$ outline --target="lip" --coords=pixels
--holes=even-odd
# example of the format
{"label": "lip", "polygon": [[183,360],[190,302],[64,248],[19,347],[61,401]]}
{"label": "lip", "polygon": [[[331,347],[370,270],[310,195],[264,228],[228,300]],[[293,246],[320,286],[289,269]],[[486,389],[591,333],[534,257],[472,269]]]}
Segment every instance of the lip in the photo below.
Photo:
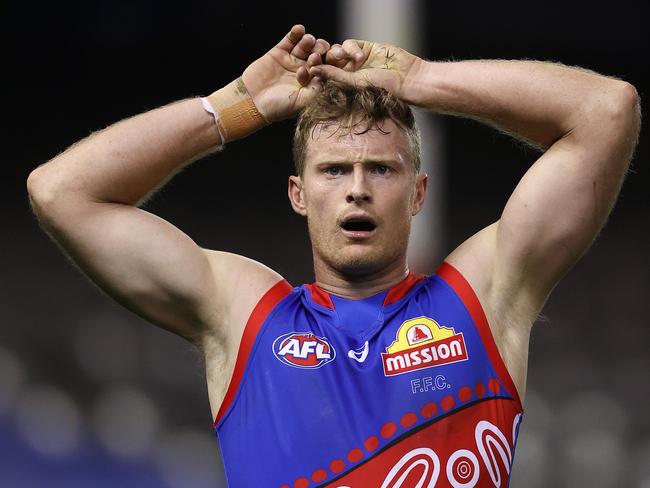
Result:
{"label": "lip", "polygon": [[341,227],[341,232],[342,230],[343,235],[350,239],[355,240],[363,240],[368,239],[374,235],[376,231],[376,228],[370,231],[353,231],[347,230]]}
{"label": "lip", "polygon": [[[351,213],[340,220],[339,225],[340,229],[344,236],[352,240],[363,240],[371,238],[377,232],[378,225],[375,219],[369,215],[364,213]],[[346,230],[342,225],[352,220],[365,220],[371,222],[375,227],[371,230]]]}

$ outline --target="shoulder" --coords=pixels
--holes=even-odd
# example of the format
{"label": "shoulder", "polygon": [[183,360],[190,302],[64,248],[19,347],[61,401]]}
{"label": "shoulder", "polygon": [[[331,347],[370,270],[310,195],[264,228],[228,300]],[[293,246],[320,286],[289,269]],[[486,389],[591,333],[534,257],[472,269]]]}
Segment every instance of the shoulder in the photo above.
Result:
{"label": "shoulder", "polygon": [[496,259],[496,236],[498,223],[494,223],[475,234],[464,242],[448,255],[445,261],[453,266],[461,275],[478,301],[487,321],[491,335],[523,401],[525,389],[529,340],[532,326],[543,304],[526,290],[518,281],[517,276],[509,276]]}
{"label": "shoulder", "polygon": [[498,329],[501,322],[506,318],[515,320],[523,324],[532,324],[543,304],[542,300],[521,283],[521,272],[515,273],[498,260],[497,246],[497,235],[499,222],[497,221],[481,230],[463,242],[446,257],[445,261],[458,270],[471,287],[483,307],[488,318],[492,318],[491,325]]}
{"label": "shoulder", "polygon": [[209,320],[207,334],[218,337],[228,347],[238,347],[244,328],[249,317],[262,298],[277,285],[280,293],[287,292],[292,288],[281,275],[258,261],[237,254],[207,249],[202,249],[208,261],[217,292],[215,309]]}

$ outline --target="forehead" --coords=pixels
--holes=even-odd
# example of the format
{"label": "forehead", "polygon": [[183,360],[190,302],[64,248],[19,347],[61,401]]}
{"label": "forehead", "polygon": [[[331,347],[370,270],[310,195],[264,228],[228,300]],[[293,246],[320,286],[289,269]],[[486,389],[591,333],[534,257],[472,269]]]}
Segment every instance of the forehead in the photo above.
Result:
{"label": "forehead", "polygon": [[363,124],[351,130],[340,128],[337,123],[325,124],[318,124],[307,141],[305,156],[305,167],[325,162],[341,161],[352,162],[359,162],[367,160],[400,162],[406,164],[410,163],[410,151],[407,133],[391,119],[385,119],[378,127],[374,126],[362,134],[356,134],[366,128]]}

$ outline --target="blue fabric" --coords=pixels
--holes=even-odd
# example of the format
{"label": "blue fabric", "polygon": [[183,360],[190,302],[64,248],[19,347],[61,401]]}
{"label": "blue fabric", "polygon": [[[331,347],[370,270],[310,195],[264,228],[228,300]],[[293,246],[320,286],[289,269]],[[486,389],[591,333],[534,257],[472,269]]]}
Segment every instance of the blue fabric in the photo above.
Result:
{"label": "blue fabric", "polygon": [[[345,458],[353,447],[363,448],[363,442],[373,435],[379,439],[378,453],[397,437],[408,435],[430,420],[419,416],[414,424],[404,428],[398,421],[396,435],[386,439],[378,434],[388,420],[400,420],[406,411],[420,412],[427,402],[440,402],[451,393],[457,394],[460,387],[499,380],[500,396],[510,398],[488,357],[478,332],[463,302],[442,278],[432,275],[417,283],[396,303],[383,306],[386,291],[363,300],[350,300],[332,296],[334,310],[314,302],[307,286],[297,287],[272,310],[259,331],[249,357],[239,390],[228,410],[215,428],[220,442],[227,478],[231,487],[293,486],[293,481],[324,469],[330,478],[334,475],[328,469],[334,459],[345,459],[346,471],[354,469],[356,464]],[[422,364],[428,352],[407,359],[418,369],[388,376],[382,355],[395,341],[404,324],[422,317],[431,319],[457,338],[461,334],[468,359],[445,364]],[[313,362],[307,367],[296,365],[293,361],[308,360],[294,357],[302,351]],[[425,328],[410,330],[415,342],[425,337]],[[366,358],[362,361],[364,342],[368,341]],[[450,415],[440,409],[436,415]],[[449,351],[444,349],[436,351],[442,355]],[[496,395],[487,389],[485,396]],[[299,338],[291,333],[304,333]]]}

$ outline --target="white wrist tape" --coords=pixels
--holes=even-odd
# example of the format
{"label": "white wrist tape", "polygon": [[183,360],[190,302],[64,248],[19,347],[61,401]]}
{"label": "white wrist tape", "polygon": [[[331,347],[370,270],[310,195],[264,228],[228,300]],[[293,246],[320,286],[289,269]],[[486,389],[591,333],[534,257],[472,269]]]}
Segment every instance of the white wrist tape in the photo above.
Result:
{"label": "white wrist tape", "polygon": [[219,117],[218,115],[206,97],[201,97],[200,99],[202,103],[203,108],[209,113],[213,115],[215,122],[216,127],[219,133],[221,140],[221,146],[225,145],[225,137],[221,129],[219,122]]}

